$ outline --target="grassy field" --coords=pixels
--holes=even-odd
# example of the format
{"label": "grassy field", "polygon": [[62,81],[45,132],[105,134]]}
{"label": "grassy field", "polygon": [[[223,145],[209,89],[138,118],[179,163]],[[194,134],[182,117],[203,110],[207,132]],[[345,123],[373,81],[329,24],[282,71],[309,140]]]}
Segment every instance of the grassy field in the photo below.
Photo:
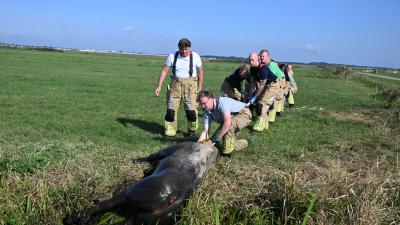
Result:
{"label": "grassy field", "polygon": [[[165,58],[99,54],[86,54],[0,48],[0,224],[60,224],[65,215],[89,207],[93,201],[111,197],[113,192],[142,178],[143,172],[149,165],[142,163],[133,163],[130,159],[157,151],[161,148],[187,139],[179,132],[176,139],[165,139],[162,134],[165,109],[165,98],[154,96],[154,89]],[[314,67],[295,66],[295,76],[300,91],[295,97],[296,107],[286,111],[266,133],[252,133],[246,128],[240,135],[252,141],[249,148],[230,157],[219,157],[177,219],[177,224],[400,224],[400,119],[399,96],[400,82],[375,80],[371,78],[349,78],[343,79]],[[224,78],[237,67],[237,63],[204,61],[204,87],[217,93]],[[102,218],[102,224],[112,224],[122,220],[114,215],[108,214]],[[184,112],[180,111],[180,130],[185,132]],[[393,92],[395,98],[387,96]]]}

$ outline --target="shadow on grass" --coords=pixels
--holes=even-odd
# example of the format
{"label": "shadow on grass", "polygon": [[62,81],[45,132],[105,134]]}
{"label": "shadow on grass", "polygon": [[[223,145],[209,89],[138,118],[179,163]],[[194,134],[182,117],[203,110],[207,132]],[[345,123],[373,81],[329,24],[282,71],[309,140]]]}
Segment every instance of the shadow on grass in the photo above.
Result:
{"label": "shadow on grass", "polygon": [[123,125],[125,127],[129,126],[127,125],[132,125],[137,127],[145,131],[150,132],[156,134],[163,134],[164,127],[159,124],[154,122],[150,122],[136,119],[122,118],[117,118],[116,121]]}
{"label": "shadow on grass", "polygon": [[183,142],[192,141],[197,141],[198,137],[196,136],[187,136],[187,133],[181,132],[182,131],[177,131],[177,136],[173,137],[168,137],[164,136],[164,127],[159,124],[154,122],[150,122],[136,119],[122,118],[117,118],[116,121],[126,127],[129,125],[135,126],[145,131],[160,135],[160,137],[154,137],[153,140],[159,141],[165,143],[175,144]]}
{"label": "shadow on grass", "polygon": [[177,136],[173,137],[168,137],[164,136],[158,137],[153,137],[153,140],[159,141],[164,143],[177,144],[183,142],[189,142],[187,141],[196,142],[198,138],[199,137],[193,136],[194,137],[188,136],[186,136],[186,133],[181,133],[183,132],[179,131],[177,132]]}

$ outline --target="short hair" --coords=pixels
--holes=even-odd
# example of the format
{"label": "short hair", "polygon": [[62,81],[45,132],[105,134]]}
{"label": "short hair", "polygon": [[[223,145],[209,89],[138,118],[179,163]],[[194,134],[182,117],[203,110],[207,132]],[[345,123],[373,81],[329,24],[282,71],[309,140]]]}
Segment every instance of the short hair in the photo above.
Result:
{"label": "short hair", "polygon": [[189,48],[191,47],[191,43],[189,39],[185,38],[183,38],[179,40],[178,45],[179,48],[184,48],[189,47]]}
{"label": "short hair", "polygon": [[282,63],[278,65],[281,70],[285,70],[287,67],[287,65],[283,63]]}
{"label": "short hair", "polygon": [[262,49],[259,54],[260,55],[265,52],[269,55],[269,50],[267,49]]}
{"label": "short hair", "polygon": [[239,73],[246,72],[246,74],[249,74],[250,73],[250,69],[248,65],[249,64],[242,64],[242,65],[238,67],[238,69]]}
{"label": "short hair", "polygon": [[214,98],[214,96],[212,92],[207,90],[203,90],[199,92],[198,96],[198,100],[200,100],[200,98],[205,97],[210,98]]}

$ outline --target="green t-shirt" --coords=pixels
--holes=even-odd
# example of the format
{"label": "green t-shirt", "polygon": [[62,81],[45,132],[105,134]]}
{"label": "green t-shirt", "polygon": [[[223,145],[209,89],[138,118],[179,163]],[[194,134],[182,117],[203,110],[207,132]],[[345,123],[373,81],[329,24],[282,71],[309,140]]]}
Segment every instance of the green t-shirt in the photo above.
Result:
{"label": "green t-shirt", "polygon": [[280,69],[277,63],[273,62],[270,62],[268,65],[268,67],[277,78],[277,80],[284,77],[285,76],[284,74]]}

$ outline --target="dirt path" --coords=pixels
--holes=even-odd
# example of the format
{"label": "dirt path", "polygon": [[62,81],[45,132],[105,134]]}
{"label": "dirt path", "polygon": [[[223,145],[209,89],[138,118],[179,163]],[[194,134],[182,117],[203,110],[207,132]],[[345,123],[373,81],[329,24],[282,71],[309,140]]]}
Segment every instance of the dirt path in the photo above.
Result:
{"label": "dirt path", "polygon": [[385,79],[394,80],[400,81],[400,78],[391,77],[380,75],[367,73],[359,72],[355,72],[355,74],[362,75],[370,76],[375,77],[381,78]]}

